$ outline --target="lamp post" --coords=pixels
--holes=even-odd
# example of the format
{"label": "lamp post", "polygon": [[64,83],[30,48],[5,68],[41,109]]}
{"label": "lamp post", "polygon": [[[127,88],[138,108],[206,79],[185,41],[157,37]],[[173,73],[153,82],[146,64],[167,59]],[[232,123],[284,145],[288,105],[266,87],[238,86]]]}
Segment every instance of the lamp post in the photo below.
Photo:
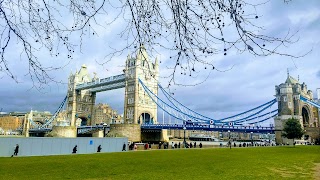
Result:
{"label": "lamp post", "polygon": [[183,145],[184,143],[184,148],[186,148],[186,146],[185,133],[186,127],[185,126],[183,127],[184,133],[184,138]]}
{"label": "lamp post", "polygon": [[230,130],[228,130],[228,135],[229,139],[228,144],[230,147],[231,150],[231,143],[230,134]]}

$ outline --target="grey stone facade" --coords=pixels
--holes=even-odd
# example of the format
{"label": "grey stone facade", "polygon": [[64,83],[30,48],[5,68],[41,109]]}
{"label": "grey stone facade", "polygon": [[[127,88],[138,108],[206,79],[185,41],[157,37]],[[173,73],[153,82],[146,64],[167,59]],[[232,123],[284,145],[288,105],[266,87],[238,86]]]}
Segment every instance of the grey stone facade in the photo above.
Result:
{"label": "grey stone facade", "polygon": [[282,130],[287,119],[292,117],[298,119],[305,130],[309,127],[313,127],[318,128],[319,126],[319,116],[317,108],[300,100],[300,95],[310,100],[313,100],[313,95],[312,91],[307,89],[307,85],[304,83],[300,84],[298,80],[295,79],[288,74],[288,76],[285,82],[279,85],[275,86],[275,95],[277,99],[278,103],[278,116],[275,117],[276,143],[285,143],[289,140],[282,138],[281,133],[282,135]]}
{"label": "grey stone facade", "polygon": [[98,77],[91,78],[87,70],[87,66],[83,65],[82,65],[80,70],[75,72],[75,74],[70,74],[68,81],[68,90],[67,94],[68,98],[66,103],[67,105],[67,119],[71,119],[71,126],[75,126],[76,121],[79,117],[82,121],[81,125],[92,125],[92,121],[91,121],[96,97],[96,93],[92,93],[87,90],[76,91],[75,88],[77,84],[94,81]]}
{"label": "grey stone facade", "polygon": [[128,56],[126,62],[126,67],[125,71],[126,77],[125,98],[124,109],[124,123],[131,124],[141,124],[146,123],[157,124],[157,106],[151,99],[145,91],[139,82],[139,79],[143,81],[143,82],[154,94],[158,95],[158,76],[159,72],[158,68],[158,61],[156,58],[154,62],[150,61],[149,57],[144,46],[141,46],[138,51],[136,57],[132,57]]}

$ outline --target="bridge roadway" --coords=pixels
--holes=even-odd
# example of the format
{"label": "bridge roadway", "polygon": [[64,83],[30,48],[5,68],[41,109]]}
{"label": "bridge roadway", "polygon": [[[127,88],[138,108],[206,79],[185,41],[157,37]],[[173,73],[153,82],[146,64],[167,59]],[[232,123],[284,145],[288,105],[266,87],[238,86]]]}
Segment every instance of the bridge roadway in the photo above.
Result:
{"label": "bridge roadway", "polygon": [[102,79],[98,79],[94,81],[84,83],[76,85],[76,88],[74,88],[78,91],[86,89],[89,89],[91,93],[92,92],[98,92],[115,89],[121,88],[125,87],[125,78],[126,78],[125,74],[121,74],[119,75],[113,76],[106,78]]}
{"label": "bridge roadway", "polygon": [[[143,124],[142,123],[141,128],[142,131],[147,130],[151,130],[172,129],[179,129],[183,130],[185,126],[186,130],[195,130],[212,131],[227,132],[228,130],[231,132],[240,132],[267,133],[274,133],[275,130],[274,127],[260,127],[240,126],[225,126],[205,125],[193,125],[173,124]],[[77,127],[77,130],[78,134],[82,134],[89,133],[96,130],[102,130],[105,128],[108,130],[110,128],[102,125],[97,125],[95,126],[81,126]],[[32,133],[48,132],[52,130],[51,128],[37,128],[35,129],[30,129],[29,132]]]}
{"label": "bridge roadway", "polygon": [[274,133],[275,130],[274,127],[260,127],[240,126],[225,126],[205,125],[195,125],[171,124],[145,124],[141,125],[141,130],[151,130],[170,129],[184,129],[184,126],[186,130],[198,130],[211,131],[228,132],[228,130],[231,132],[244,132],[251,133],[249,132],[258,133]]}

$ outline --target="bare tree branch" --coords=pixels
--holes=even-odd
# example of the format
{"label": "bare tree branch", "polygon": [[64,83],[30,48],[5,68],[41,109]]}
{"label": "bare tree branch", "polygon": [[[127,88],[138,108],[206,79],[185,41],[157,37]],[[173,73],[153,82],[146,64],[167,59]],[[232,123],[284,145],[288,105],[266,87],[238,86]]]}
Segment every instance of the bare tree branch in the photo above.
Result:
{"label": "bare tree branch", "polygon": [[[220,54],[225,55],[232,49],[236,49],[240,54],[247,51],[256,56],[262,56],[277,55],[298,58],[306,54],[294,55],[283,52],[279,49],[296,42],[293,38],[296,32],[287,34],[283,37],[276,37],[260,34],[263,28],[257,25],[256,20],[260,17],[257,7],[268,3],[268,1],[232,0],[199,0],[195,1],[187,0],[121,0],[117,1],[73,0],[66,1],[58,0],[1,0],[0,5],[1,28],[0,35],[0,52],[1,56],[0,71],[5,73],[13,79],[18,81],[10,66],[13,59],[7,56],[7,50],[16,40],[18,45],[23,47],[21,58],[28,62],[28,75],[35,83],[46,84],[54,79],[49,76],[48,72],[62,67],[46,67],[42,61],[36,56],[36,52],[45,50],[49,52],[52,57],[59,56],[63,52],[68,54],[67,58],[72,59],[75,48],[79,46],[81,51],[83,37],[91,34],[95,36],[96,32],[92,24],[103,26],[100,20],[96,19],[97,15],[109,16],[106,10],[112,8],[118,10],[112,13],[117,14],[111,21],[105,23],[109,25],[118,21],[123,21],[127,23],[119,34],[120,38],[126,41],[126,45],[120,49],[115,49],[113,53],[107,55],[108,59],[105,63],[115,56],[121,54],[126,50],[137,51],[142,44],[146,46],[151,56],[161,50],[171,51],[170,68],[172,72],[169,76],[169,84],[182,84],[176,81],[176,75],[183,75],[195,77],[200,70],[196,69],[198,64],[205,66],[204,70],[218,70],[213,63],[212,58]],[[79,35],[79,43],[69,39],[73,34]],[[71,17],[72,26],[65,21],[66,17]],[[285,4],[291,0],[284,0]]]}

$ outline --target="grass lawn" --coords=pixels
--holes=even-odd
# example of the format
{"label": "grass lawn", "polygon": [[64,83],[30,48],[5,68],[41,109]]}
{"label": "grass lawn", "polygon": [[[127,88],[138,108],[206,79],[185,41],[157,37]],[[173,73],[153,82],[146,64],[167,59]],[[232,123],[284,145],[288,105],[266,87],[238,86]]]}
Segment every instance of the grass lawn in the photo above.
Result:
{"label": "grass lawn", "polygon": [[291,147],[288,146],[284,147],[266,147],[244,148],[234,148],[230,149],[226,148],[198,149],[158,150],[144,151],[111,153],[80,155],[31,157],[0,158],[0,179],[12,180],[17,179],[102,179],[171,179],[247,179],[316,179],[320,178],[320,146],[301,146]]}

